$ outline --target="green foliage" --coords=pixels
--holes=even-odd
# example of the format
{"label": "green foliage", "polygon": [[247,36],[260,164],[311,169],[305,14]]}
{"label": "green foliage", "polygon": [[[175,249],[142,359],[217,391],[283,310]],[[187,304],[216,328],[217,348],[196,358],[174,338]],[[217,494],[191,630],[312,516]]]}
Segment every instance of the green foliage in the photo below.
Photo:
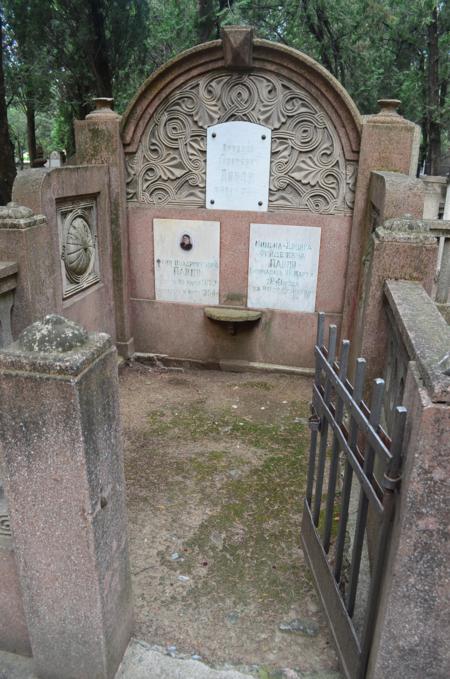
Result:
{"label": "green foliage", "polygon": [[[92,97],[114,95],[118,112],[123,111],[142,82],[158,67],[183,50],[196,44],[203,32],[215,39],[222,24],[253,25],[258,36],[292,46],[315,58],[331,71],[348,90],[363,114],[377,111],[377,99],[386,97],[401,98],[403,115],[422,125],[426,139],[431,124],[436,123],[446,141],[450,124],[450,101],[448,97],[450,36],[450,3],[437,0],[267,0],[112,0],[53,0],[4,0],[7,43],[5,61],[8,95],[15,109],[33,106],[39,114],[36,122],[38,143],[73,150],[72,118],[82,118],[90,110]],[[429,85],[434,65],[430,60],[430,25],[437,20],[439,60],[436,66],[438,80],[433,97]],[[47,122],[50,118],[53,124],[50,133]]]}

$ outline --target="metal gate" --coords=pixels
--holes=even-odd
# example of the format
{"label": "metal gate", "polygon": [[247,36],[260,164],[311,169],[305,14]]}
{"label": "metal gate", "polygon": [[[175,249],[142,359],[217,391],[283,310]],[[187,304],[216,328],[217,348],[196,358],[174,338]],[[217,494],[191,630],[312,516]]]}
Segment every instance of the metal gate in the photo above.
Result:
{"label": "metal gate", "polygon": [[363,400],[365,359],[356,359],[353,385],[347,378],[350,342],[343,339],[338,362],[336,355],[337,326],[329,326],[328,346],[324,347],[324,315],[320,313],[315,351],[315,377],[310,422],[311,436],[306,498],[304,504],[302,527],[302,544],[338,650],[343,671],[347,679],[361,679],[365,677],[376,619],[380,589],[384,571],[396,497],[400,482],[401,452],[407,410],[400,406],[395,408],[391,438],[380,426],[384,393],[384,381],[378,378],[373,382],[370,409]]}

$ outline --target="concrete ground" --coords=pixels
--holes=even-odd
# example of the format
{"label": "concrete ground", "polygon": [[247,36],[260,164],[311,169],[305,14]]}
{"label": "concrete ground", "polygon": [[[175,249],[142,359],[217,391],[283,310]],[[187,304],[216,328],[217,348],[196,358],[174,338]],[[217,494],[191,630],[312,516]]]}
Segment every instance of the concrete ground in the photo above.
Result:
{"label": "concrete ground", "polygon": [[309,433],[307,422],[311,392],[311,379],[295,376],[207,371],[165,371],[134,363],[121,370],[121,396],[125,442],[125,469],[127,484],[131,562],[135,603],[135,637],[166,650],[175,657],[198,657],[213,667],[231,666],[264,679],[279,677],[338,677],[338,662],[300,546],[301,511],[305,487]]}

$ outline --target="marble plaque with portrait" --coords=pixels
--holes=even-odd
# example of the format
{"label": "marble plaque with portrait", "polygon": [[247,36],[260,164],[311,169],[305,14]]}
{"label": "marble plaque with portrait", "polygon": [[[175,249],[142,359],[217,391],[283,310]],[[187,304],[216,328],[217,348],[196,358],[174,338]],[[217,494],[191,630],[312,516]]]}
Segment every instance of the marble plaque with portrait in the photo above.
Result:
{"label": "marble plaque with portrait", "polygon": [[317,227],[264,224],[251,224],[249,255],[248,306],[255,308],[268,308],[302,312],[315,312],[315,307],[320,245],[321,229]]}
{"label": "marble plaque with portrait", "polygon": [[220,223],[215,221],[204,221],[154,218],[153,223],[154,239],[155,295],[157,300],[195,304],[219,304],[220,230]]}

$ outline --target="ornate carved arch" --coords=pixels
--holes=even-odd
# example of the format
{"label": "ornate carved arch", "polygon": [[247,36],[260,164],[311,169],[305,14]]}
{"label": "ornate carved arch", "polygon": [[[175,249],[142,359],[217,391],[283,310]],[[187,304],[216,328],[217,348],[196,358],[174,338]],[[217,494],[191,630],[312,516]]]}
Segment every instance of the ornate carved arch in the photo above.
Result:
{"label": "ornate carved arch", "polygon": [[158,71],[143,85],[130,105],[122,120],[122,135],[127,162],[128,199],[159,206],[202,207],[205,203],[206,131],[210,125],[231,120],[245,120],[262,124],[272,128],[272,153],[269,210],[306,210],[322,213],[339,213],[352,211],[360,136],[360,120],[359,113],[348,95],[332,76],[315,62],[297,51],[258,39],[254,44],[253,67],[246,72],[231,71],[225,67],[221,40],[200,46],[181,55]]}

